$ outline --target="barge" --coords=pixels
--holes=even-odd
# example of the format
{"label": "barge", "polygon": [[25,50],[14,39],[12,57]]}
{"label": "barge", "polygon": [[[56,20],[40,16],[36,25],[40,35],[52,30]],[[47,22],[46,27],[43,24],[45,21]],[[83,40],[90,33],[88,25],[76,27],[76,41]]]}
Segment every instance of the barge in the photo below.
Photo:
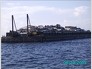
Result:
{"label": "barge", "polygon": [[[27,26],[25,28],[21,28],[18,30],[17,31],[15,22],[13,15],[12,16],[12,30],[9,31],[11,32],[7,32],[6,35],[6,36],[1,37],[1,42],[4,43],[22,43],[31,42],[29,43],[34,42],[41,42],[56,41],[62,41],[67,40],[82,39],[91,38],[91,32],[89,30],[85,30],[80,28],[78,28],[74,26],[69,26],[61,27],[59,24],[53,25],[37,26],[33,26],[30,24],[30,20],[28,14],[27,15]],[[16,30],[14,30],[14,26],[15,28]]]}

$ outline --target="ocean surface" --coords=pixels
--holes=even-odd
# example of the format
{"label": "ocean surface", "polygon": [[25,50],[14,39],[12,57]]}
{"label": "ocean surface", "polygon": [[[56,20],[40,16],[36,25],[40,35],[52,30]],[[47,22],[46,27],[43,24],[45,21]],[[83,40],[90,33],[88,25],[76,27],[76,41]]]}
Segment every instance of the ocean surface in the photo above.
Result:
{"label": "ocean surface", "polygon": [[[1,68],[4,69],[91,69],[91,39],[79,39],[77,40],[61,41],[51,42],[35,43],[10,43],[12,44],[6,43],[2,43],[1,46]],[[67,60],[71,60],[70,61],[74,60],[74,61],[76,60],[77,61],[81,60],[86,61],[86,64],[65,64],[63,63]]]}

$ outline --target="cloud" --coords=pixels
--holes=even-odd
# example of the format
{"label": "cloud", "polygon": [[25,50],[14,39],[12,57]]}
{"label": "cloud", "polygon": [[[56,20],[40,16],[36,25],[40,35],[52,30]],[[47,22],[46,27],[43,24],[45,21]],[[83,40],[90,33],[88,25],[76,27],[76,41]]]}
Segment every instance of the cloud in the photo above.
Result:
{"label": "cloud", "polygon": [[15,6],[11,7],[5,7],[0,9],[2,10],[0,11],[5,12],[11,15],[13,14],[18,15],[19,14],[20,15],[29,13],[27,14],[33,14],[46,11],[56,14],[63,15],[67,14],[65,15],[69,14],[77,16],[79,16],[85,13],[88,7],[84,6],[77,7],[73,9],[74,8],[70,9],[65,9],[53,7],[41,6]]}
{"label": "cloud", "polygon": [[74,9],[74,14],[75,16],[79,16],[85,13],[86,12],[88,7],[86,6],[81,6]]}
{"label": "cloud", "polygon": [[2,11],[6,11],[10,13],[7,14],[22,14],[29,13],[33,14],[39,12],[48,11],[53,13],[60,14],[68,13],[72,10],[68,9],[64,9],[52,7],[42,6],[18,6],[14,7],[7,7],[1,8]]}

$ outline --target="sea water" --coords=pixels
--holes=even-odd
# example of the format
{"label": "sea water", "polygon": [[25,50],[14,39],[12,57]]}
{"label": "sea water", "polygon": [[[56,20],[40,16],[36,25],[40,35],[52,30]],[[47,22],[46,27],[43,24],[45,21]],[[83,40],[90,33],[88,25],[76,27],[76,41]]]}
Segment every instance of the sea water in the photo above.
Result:
{"label": "sea water", "polygon": [[51,42],[35,43],[2,43],[1,46],[1,68],[4,69],[91,69],[91,39],[77,39],[79,40],[75,40],[61,41]]}

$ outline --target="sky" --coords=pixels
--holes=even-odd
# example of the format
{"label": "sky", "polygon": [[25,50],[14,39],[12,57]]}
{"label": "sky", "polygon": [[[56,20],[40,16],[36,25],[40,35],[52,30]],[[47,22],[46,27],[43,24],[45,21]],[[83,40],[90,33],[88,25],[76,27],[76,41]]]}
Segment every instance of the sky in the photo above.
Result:
{"label": "sky", "polygon": [[63,0],[59,1],[61,0],[54,1],[56,0],[52,1],[54,0],[48,1],[49,0],[45,1],[39,0],[32,1],[34,0],[28,1],[29,0],[25,1],[21,1],[15,0],[16,1],[8,0],[4,0],[2,1],[1,2],[1,35],[4,35],[11,30],[11,23],[12,25],[11,15],[14,15],[14,17],[17,28],[18,29],[22,27],[26,26],[27,20],[26,14],[30,15],[29,16],[31,25],[36,25],[34,26],[43,25],[54,25],[59,24],[63,27],[68,26],[76,26],[86,30],[91,30],[91,4],[90,0]]}

